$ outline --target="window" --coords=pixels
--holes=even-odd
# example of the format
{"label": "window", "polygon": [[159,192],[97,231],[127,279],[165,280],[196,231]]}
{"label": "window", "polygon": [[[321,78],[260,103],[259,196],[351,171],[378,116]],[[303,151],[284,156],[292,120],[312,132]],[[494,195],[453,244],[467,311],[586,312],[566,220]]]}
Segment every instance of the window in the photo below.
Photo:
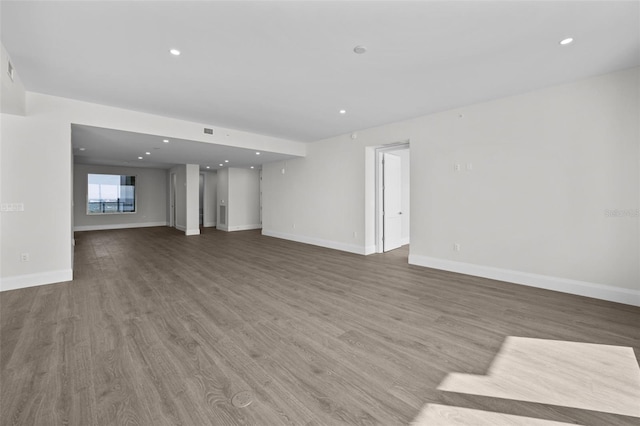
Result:
{"label": "window", "polygon": [[136,213],[136,176],[99,174],[88,174],[87,214],[103,214]]}

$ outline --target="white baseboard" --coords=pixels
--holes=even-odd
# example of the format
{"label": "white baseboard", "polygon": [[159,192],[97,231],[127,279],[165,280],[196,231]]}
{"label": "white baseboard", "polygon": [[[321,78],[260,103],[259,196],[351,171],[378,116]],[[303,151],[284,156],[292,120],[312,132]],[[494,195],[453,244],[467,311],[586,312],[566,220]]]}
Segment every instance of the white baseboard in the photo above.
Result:
{"label": "white baseboard", "polygon": [[200,229],[198,228],[194,229],[190,229],[185,231],[185,235],[188,236],[196,235],[200,235]]}
{"label": "white baseboard", "polygon": [[177,229],[181,231],[186,232],[186,226],[176,224],[175,227]]}
{"label": "white baseboard", "polygon": [[250,230],[261,229],[263,225],[259,224],[254,224],[250,225],[242,225],[232,226],[228,227],[227,231],[239,231]]}
{"label": "white baseboard", "polygon": [[101,230],[120,229],[139,228],[144,227],[149,227],[168,226],[168,222],[146,222],[144,223],[138,223],[116,224],[95,225],[81,226],[74,226],[74,232],[87,231]]}
{"label": "white baseboard", "polygon": [[337,250],[358,254],[365,255],[366,251],[365,247],[353,244],[349,244],[327,240],[304,236],[288,234],[276,231],[262,229],[262,235],[308,244],[314,245]]}
{"label": "white baseboard", "polygon": [[30,287],[61,282],[71,281],[73,277],[73,271],[70,269],[66,270],[51,271],[40,273],[22,275],[9,277],[5,277],[0,280],[0,291],[6,291]]}
{"label": "white baseboard", "polygon": [[219,230],[224,231],[229,231],[228,227],[227,225],[223,225],[219,224],[215,227]]}
{"label": "white baseboard", "polygon": [[376,253],[376,245],[374,244],[375,245],[366,246],[364,250],[364,255],[368,255]]}
{"label": "white baseboard", "polygon": [[216,223],[215,221],[213,222],[204,222],[203,227],[216,227]]}
{"label": "white baseboard", "polygon": [[640,306],[640,291],[607,285],[549,276],[491,267],[416,255],[409,255],[409,264],[459,273],[487,278],[523,285],[594,298],[636,306]]}

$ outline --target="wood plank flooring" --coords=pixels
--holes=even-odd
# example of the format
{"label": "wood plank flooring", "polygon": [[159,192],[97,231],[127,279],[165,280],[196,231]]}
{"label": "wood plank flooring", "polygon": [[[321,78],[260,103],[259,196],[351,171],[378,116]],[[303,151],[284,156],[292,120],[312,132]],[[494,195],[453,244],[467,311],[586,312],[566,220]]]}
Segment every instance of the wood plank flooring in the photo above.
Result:
{"label": "wood plank flooring", "polygon": [[[495,418],[528,417],[541,420],[588,425],[639,425],[639,418],[583,409],[438,390],[439,385],[449,373],[485,375],[508,336],[634,347],[636,362],[640,354],[640,308],[408,265],[406,248],[383,255],[362,256],[261,236],[258,231],[226,233],[207,228],[200,236],[187,237],[170,227],[76,233],[75,281],[0,293],[0,425],[406,425],[415,420],[427,404],[454,412],[494,411]],[[238,408],[231,403],[233,395],[248,390],[254,399],[248,407]]]}

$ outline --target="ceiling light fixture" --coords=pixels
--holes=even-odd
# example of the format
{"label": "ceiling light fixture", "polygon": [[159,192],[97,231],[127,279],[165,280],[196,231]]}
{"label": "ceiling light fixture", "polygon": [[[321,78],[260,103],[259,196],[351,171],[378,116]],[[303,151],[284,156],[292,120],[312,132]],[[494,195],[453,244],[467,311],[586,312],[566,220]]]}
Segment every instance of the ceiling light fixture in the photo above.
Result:
{"label": "ceiling light fixture", "polygon": [[218,165],[222,167],[225,165],[221,163],[221,164]]}
{"label": "ceiling light fixture", "polygon": [[146,155],[151,155],[151,153],[149,152],[145,152]]}
{"label": "ceiling light fixture", "polygon": [[560,45],[567,45],[572,43],[573,42],[573,38],[569,37],[564,39],[559,42]]}
{"label": "ceiling light fixture", "polygon": [[141,156],[139,156],[138,159],[141,160],[144,158]]}
{"label": "ceiling light fixture", "polygon": [[223,161],[226,163],[227,163],[230,161],[228,160]]}
{"label": "ceiling light fixture", "polygon": [[251,169],[254,169],[254,166],[250,166]]}
{"label": "ceiling light fixture", "polygon": [[256,155],[260,155],[261,153],[260,152],[256,152]]}
{"label": "ceiling light fixture", "polygon": [[175,49],[170,49],[170,53],[175,56],[178,56],[182,53],[179,50]]}
{"label": "ceiling light fixture", "polygon": [[164,139],[163,142],[165,143],[169,143],[169,140],[168,139]]}
{"label": "ceiling light fixture", "polygon": [[82,147],[78,149],[81,151],[85,151],[87,149],[83,147]]}
{"label": "ceiling light fixture", "polygon": [[206,166],[206,169],[210,169],[210,166]]}
{"label": "ceiling light fixture", "polygon": [[339,113],[344,115],[345,113],[346,115],[346,110],[342,109],[338,111],[340,112]]}
{"label": "ceiling light fixture", "polygon": [[356,54],[363,54],[367,52],[367,48],[365,46],[359,45],[357,46],[355,46],[353,50]]}

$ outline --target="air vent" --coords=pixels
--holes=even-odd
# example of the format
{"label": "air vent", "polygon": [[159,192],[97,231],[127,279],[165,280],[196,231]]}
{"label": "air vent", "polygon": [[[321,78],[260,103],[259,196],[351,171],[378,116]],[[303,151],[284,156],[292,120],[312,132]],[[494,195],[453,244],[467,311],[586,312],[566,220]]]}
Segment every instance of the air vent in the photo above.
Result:
{"label": "air vent", "polygon": [[204,128],[204,133],[207,134],[213,135],[213,129],[211,128]]}
{"label": "air vent", "polygon": [[14,81],[14,69],[12,64],[9,60],[8,62],[8,69],[7,67],[8,76],[10,77],[11,81]]}

